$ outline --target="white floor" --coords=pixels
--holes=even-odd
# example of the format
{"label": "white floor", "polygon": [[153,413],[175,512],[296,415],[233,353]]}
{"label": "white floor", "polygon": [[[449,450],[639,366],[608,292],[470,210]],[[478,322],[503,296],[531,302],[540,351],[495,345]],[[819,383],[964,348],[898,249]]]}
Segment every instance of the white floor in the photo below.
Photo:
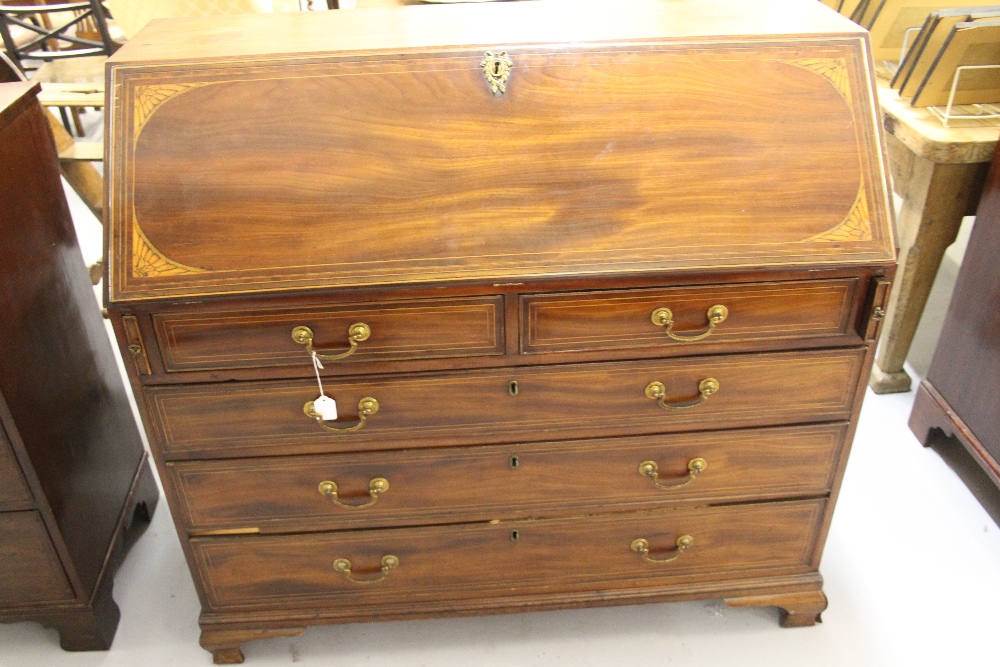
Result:
{"label": "white floor", "polygon": [[[945,460],[955,459],[958,470],[967,466],[957,446],[924,450],[906,427],[914,393],[877,396],[869,391],[822,564],[830,604],[822,624],[812,628],[779,630],[776,609],[729,609],[718,600],[460,619],[317,627],[298,638],[254,642],[244,647],[250,665],[425,666],[469,665],[486,666],[665,664],[708,667],[808,665],[813,666],[1000,666],[996,634],[1000,615],[1000,534],[997,524]],[[180,666],[212,664],[210,655],[198,647],[198,603],[165,502],[161,501],[151,527],[138,539],[115,578],[115,596],[123,615],[112,649],[105,653],[70,654],[59,650],[57,633],[32,622],[0,626],[0,666]],[[70,191],[69,195],[88,264],[101,255],[101,228]],[[972,477],[972,483],[984,488],[983,503],[1000,508],[1000,493]]]}

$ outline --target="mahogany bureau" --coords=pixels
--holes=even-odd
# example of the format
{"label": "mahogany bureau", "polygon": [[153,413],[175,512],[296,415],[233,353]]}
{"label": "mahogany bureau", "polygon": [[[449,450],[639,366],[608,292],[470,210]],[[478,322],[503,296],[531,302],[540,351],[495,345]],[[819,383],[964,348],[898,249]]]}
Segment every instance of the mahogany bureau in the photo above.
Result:
{"label": "mahogany bureau", "polygon": [[302,632],[307,625],[706,598],[783,608],[785,625],[812,625],[826,605],[818,565],[865,387],[896,258],[866,32],[812,0],[689,0],[595,5],[541,2],[419,7],[154,22],[109,60],[107,301],[203,610],[201,643],[219,663],[240,662],[245,641]]}
{"label": "mahogany bureau", "polygon": [[148,521],[155,508],[159,493],[93,291],[64,194],[48,112],[39,105],[37,82],[0,83],[0,388],[0,622],[38,621],[58,631],[62,648],[73,651],[107,650],[116,632],[120,613],[112,595],[113,577],[135,516]]}

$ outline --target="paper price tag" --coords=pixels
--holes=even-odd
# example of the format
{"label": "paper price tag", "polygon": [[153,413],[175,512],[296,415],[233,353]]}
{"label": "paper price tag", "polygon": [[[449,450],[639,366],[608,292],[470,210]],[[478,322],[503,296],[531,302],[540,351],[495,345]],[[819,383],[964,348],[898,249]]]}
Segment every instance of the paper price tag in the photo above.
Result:
{"label": "paper price tag", "polygon": [[317,414],[319,414],[324,421],[331,421],[336,420],[338,416],[336,402],[335,400],[326,395],[322,395],[313,401],[313,408]]}

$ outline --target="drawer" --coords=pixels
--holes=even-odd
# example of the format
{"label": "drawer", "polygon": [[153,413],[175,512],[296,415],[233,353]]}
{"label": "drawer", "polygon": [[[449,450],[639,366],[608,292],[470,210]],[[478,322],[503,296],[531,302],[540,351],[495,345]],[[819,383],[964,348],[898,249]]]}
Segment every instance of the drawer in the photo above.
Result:
{"label": "drawer", "polygon": [[[171,463],[166,467],[179,499],[175,509],[191,532],[240,529],[279,532],[440,523],[548,515],[571,508],[621,508],[650,503],[699,503],[813,495],[828,493],[846,428],[844,423],[819,425],[547,443],[370,453]],[[380,478],[386,483],[384,492],[373,491]],[[655,472],[642,464],[655,462]]]}
{"label": "drawer", "polygon": [[[866,349],[862,348],[801,352],[700,357],[662,361],[604,363],[378,377],[324,382],[327,394],[338,400],[341,422],[319,422],[305,413],[305,404],[318,396],[315,382],[307,380],[148,387],[143,388],[156,436],[167,458],[271,455],[325,451],[331,452],[560,439],[774,425],[849,419]],[[711,379],[716,380],[719,390],[705,398],[699,388],[707,389]],[[361,405],[378,411],[358,420]],[[657,399],[656,384],[664,395]]]}
{"label": "drawer", "polygon": [[26,484],[9,442],[2,426],[0,426],[0,505],[11,503],[26,503],[32,500],[31,494]]}
{"label": "drawer", "polygon": [[861,340],[851,326],[858,307],[858,278],[846,279],[587,292],[567,294],[537,294],[521,296],[521,352],[529,354],[643,348],[677,351],[701,349],[740,342],[819,338],[840,338],[845,343],[857,343]]}
{"label": "drawer", "polygon": [[22,604],[73,600],[74,596],[39,513],[32,511],[0,513],[0,606]]}
{"label": "drawer", "polygon": [[[540,590],[643,588],[746,578],[767,568],[771,575],[809,572],[814,539],[826,501],[819,500],[692,509],[662,510],[585,517],[297,535],[192,538],[191,544],[209,607],[217,609],[246,606],[336,607],[348,615],[375,601],[406,603],[425,599],[517,597]],[[646,557],[631,546],[638,539],[648,543]],[[677,545],[683,536],[691,537],[690,546],[680,552]]]}
{"label": "drawer", "polygon": [[[403,301],[302,308],[282,308],[274,311],[170,312],[153,315],[153,322],[166,371],[185,371],[299,365],[311,374],[312,370],[305,344],[294,341],[291,333],[297,327],[307,327],[312,333],[313,345],[320,354],[338,355],[351,352],[347,357],[325,363],[328,372],[336,372],[337,365],[364,362],[497,355],[504,353],[502,296],[473,298]],[[355,333],[354,324],[364,324],[368,333]]]}

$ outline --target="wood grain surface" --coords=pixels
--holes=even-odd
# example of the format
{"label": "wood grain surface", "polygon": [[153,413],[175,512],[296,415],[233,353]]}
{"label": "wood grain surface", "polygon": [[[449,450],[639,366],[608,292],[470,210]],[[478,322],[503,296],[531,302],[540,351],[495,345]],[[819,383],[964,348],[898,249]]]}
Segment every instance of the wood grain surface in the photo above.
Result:
{"label": "wood grain surface", "polygon": [[[242,661],[242,642],[301,633],[307,625],[722,597],[731,604],[779,605],[789,626],[814,624],[826,604],[818,568],[871,364],[896,257],[867,33],[820,3],[779,0],[681,0],[598,5],[548,2],[483,3],[472,6],[377,8],[300,17],[267,17],[268,42],[256,16],[154,23],[112,58],[109,69],[108,307],[123,350],[137,344],[149,367],[127,366],[202,604],[201,642],[219,664]],[[344,350],[346,328],[356,320],[372,325],[371,343],[323,370],[323,390],[338,401],[339,419],[319,424],[302,409],[321,394],[303,350],[291,343],[290,328],[310,325],[320,350]],[[706,330],[706,310],[721,302],[731,314],[702,342],[676,342],[650,320],[653,308],[669,307],[680,335]],[[502,94],[484,79],[484,54],[504,51],[514,64]],[[378,578],[381,558],[391,553],[402,563],[377,584],[354,584],[332,567],[336,558],[350,558],[353,577]],[[695,536],[695,546],[670,563],[650,564],[628,546],[645,536],[654,559],[674,556],[680,530]],[[390,484],[371,506],[349,510],[319,491],[321,481],[336,482],[340,503],[363,505],[377,476]],[[662,484],[689,483],[664,490],[639,468],[654,460]],[[717,379],[720,391],[699,402],[699,382]],[[650,382],[664,383],[664,406],[645,395]],[[362,421],[357,406],[367,396],[380,405]],[[699,456],[709,463],[693,480],[687,466]]]}
{"label": "wood grain surface", "polygon": [[481,60],[492,44],[437,53],[323,54],[287,62],[205,64],[174,72],[166,84],[154,68],[121,64],[111,70],[117,92],[113,112],[123,137],[110,161],[110,231],[118,263],[110,267],[112,302],[203,293],[256,292],[287,289],[654,271],[696,267],[887,261],[893,257],[883,166],[876,137],[874,102],[862,44],[857,37],[777,44],[763,40],[702,43],[672,42],[666,34],[658,44],[507,48],[516,62],[506,95],[493,95],[482,76]]}
{"label": "wood grain surface", "polygon": [[[350,451],[546,439],[676,431],[702,427],[720,428],[845,419],[850,415],[854,385],[865,352],[858,349],[696,358],[679,360],[460,372],[325,382],[326,393],[339,401],[340,421],[334,427],[345,428],[357,424],[357,403],[364,397],[374,397],[381,407],[360,430],[346,433],[327,432],[303,412],[303,405],[319,396],[315,381],[225,384],[145,388],[145,398],[154,417],[155,436],[166,458],[289,454],[299,452]],[[702,404],[688,409],[663,409],[643,392],[648,383],[658,381],[666,385],[666,400],[679,403],[699,398],[699,382],[710,377],[718,379],[721,389]],[[518,381],[518,396],[509,395],[509,382]]]}
{"label": "wood grain surface", "polygon": [[[292,532],[549,516],[590,507],[594,511],[618,511],[656,504],[700,504],[824,494],[830,490],[834,460],[844,439],[846,424],[836,424],[560,442],[449,449],[171,463],[166,470],[179,491],[181,520],[191,532],[255,528],[262,532]],[[340,502],[355,506],[370,502],[369,482],[378,476],[388,480],[390,487],[374,504],[357,510],[339,507],[317,489],[321,480],[337,482]],[[656,461],[662,488],[639,470],[641,462]],[[688,463],[694,458],[704,458],[708,467],[690,482]]]}
{"label": "wood grain surface", "polygon": [[399,359],[425,359],[496,355],[504,354],[503,297],[492,297],[465,299],[444,299],[331,305],[324,308],[275,308],[264,311],[223,311],[215,313],[174,313],[167,311],[156,314],[153,319],[166,370],[171,371],[280,366],[284,365],[305,366],[307,372],[312,372],[311,359],[304,346],[292,340],[291,333],[296,326],[307,326],[314,332],[314,346],[317,352],[334,355],[349,350],[348,329],[355,323],[366,323],[371,329],[370,338],[360,342],[355,353],[341,360],[326,362],[326,372],[334,373],[345,364],[388,361]]}
{"label": "wood grain surface", "polygon": [[[846,344],[857,344],[861,340],[849,327],[857,300],[858,280],[847,280],[707,286],[703,287],[531,295],[520,297],[522,327],[521,350],[525,353],[652,347],[712,348],[738,341],[841,337]],[[707,311],[717,304],[726,306],[729,314],[706,338],[696,341],[677,341],[667,336],[664,326],[655,325],[650,315],[659,308],[668,307],[673,315],[672,333],[680,337],[695,337],[708,331]]]}
{"label": "wood grain surface", "polygon": [[[741,579],[766,569],[787,574],[808,572],[812,538],[826,501],[816,500],[713,508],[664,510],[581,518],[571,518],[308,535],[193,538],[191,542],[211,609],[281,605],[291,607],[336,606],[344,616],[354,607],[384,601],[450,597],[500,598],[571,586],[624,588],[676,581]],[[350,559],[354,577],[378,578],[382,556],[397,555],[400,565],[376,585],[355,585],[333,569],[334,559]],[[665,559],[676,553],[675,540],[685,533],[694,537],[694,545],[674,562],[662,564],[647,563],[629,547],[636,538],[648,539],[652,558]]]}
{"label": "wood grain surface", "polygon": [[[455,45],[480,44],[496,45],[607,42],[643,42],[668,36],[682,38],[727,35],[789,38],[802,35],[863,36],[857,25],[815,3],[796,0],[742,0],[736,8],[730,0],[685,0],[681,2],[662,2],[658,0],[632,0],[609,5],[602,0],[574,0],[574,10],[559,2],[510,2],[455,6],[444,5],[338,12],[251,14],[170,19],[149,24],[110,58],[113,65],[177,60],[214,60],[337,51],[369,52],[415,49],[438,51]],[[260,40],[260,34],[268,34],[270,39]]]}

